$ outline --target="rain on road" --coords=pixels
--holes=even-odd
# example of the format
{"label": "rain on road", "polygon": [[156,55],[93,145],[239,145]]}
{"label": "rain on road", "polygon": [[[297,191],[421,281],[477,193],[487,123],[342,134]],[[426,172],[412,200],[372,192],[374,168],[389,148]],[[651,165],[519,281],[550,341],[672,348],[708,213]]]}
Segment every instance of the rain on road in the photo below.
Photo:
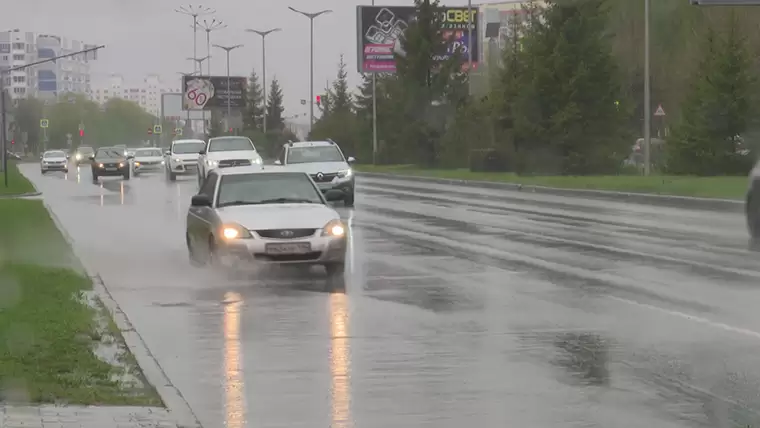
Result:
{"label": "rain on road", "polygon": [[749,251],[742,216],[517,192],[360,177],[355,210],[338,209],[353,228],[347,293],[323,293],[324,278],[279,273],[253,280],[230,280],[189,266],[183,237],[186,209],[195,188],[195,178],[169,183],[159,174],[125,181],[105,179],[100,186],[92,184],[88,169],[42,177],[34,165],[24,165],[22,171],[31,178],[75,242],[79,256],[96,269],[169,378],[182,393],[206,428],[227,427],[514,427],[706,427],[757,426],[760,416],[760,313],[756,310],[760,277],[759,255]]}

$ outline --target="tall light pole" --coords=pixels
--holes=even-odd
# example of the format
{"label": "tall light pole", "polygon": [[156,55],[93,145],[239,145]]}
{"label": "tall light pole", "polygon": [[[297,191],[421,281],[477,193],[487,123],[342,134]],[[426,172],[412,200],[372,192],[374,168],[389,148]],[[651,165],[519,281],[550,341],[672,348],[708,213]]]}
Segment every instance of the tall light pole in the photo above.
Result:
{"label": "tall light pole", "polygon": [[274,28],[265,31],[261,31],[253,29],[246,29],[246,31],[258,34],[262,39],[262,81],[264,109],[264,115],[262,121],[263,132],[266,134],[267,130],[267,117],[268,109],[266,108],[267,98],[266,64],[266,43],[265,45],[266,36],[274,32],[282,31],[280,28]]}
{"label": "tall light pole", "polygon": [[[377,73],[373,72],[372,75],[372,122],[373,154],[372,162],[376,165],[378,160],[378,151],[377,128],[377,102],[376,93]],[[372,6],[376,5],[375,4],[375,0],[372,0]]]}
{"label": "tall light pole", "polygon": [[191,16],[193,19],[193,57],[197,59],[197,37],[198,17],[203,16],[209,15],[215,13],[215,10],[201,5],[194,6],[192,5],[188,5],[186,6],[182,6],[174,11],[184,15]]}
{"label": "tall light pole", "polygon": [[236,49],[244,46],[241,44],[230,46],[215,45],[212,46],[222,49],[226,51],[227,75],[227,128],[231,127],[229,124],[231,117],[231,92],[230,69],[230,52],[235,49]]}
{"label": "tall light pole", "polygon": [[[192,60],[198,65],[194,72],[200,75],[202,74],[202,63],[206,60],[210,60],[211,57],[208,55],[200,59],[196,57],[191,58],[187,58],[187,60]],[[203,133],[206,134],[207,132],[207,126],[206,121],[205,110],[202,110]],[[183,91],[185,90],[183,87]]]}
{"label": "tall light pole", "polygon": [[[211,56],[211,50],[210,32],[217,30],[227,28],[227,25],[220,21],[213,19],[210,21],[204,19],[202,23],[202,27],[206,33],[207,56],[210,58]],[[211,77],[211,62],[210,59],[207,63],[207,75]]]}
{"label": "tall light pole", "polygon": [[310,113],[310,131],[314,123],[314,90],[313,86],[314,60],[313,56],[314,52],[314,19],[319,16],[325,14],[330,13],[333,11],[328,9],[313,13],[309,13],[301,11],[289,6],[290,10],[305,16],[310,20],[310,86],[310,95],[309,99]]}
{"label": "tall light pole", "polygon": [[645,43],[644,54],[644,118],[644,134],[645,168],[645,175],[650,175],[651,171],[651,99],[650,76],[650,0],[644,0],[645,27],[644,32]]}

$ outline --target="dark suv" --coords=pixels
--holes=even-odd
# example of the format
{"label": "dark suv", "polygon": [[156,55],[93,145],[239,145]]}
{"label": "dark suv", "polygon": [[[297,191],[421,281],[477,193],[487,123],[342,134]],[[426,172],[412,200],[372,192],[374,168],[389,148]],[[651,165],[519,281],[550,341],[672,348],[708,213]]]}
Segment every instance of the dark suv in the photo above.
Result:
{"label": "dark suv", "polygon": [[124,180],[130,180],[130,170],[129,157],[125,155],[125,150],[113,147],[106,148],[99,148],[94,155],[90,157],[91,162],[92,178],[94,183],[98,183],[98,178],[102,176],[122,176]]}

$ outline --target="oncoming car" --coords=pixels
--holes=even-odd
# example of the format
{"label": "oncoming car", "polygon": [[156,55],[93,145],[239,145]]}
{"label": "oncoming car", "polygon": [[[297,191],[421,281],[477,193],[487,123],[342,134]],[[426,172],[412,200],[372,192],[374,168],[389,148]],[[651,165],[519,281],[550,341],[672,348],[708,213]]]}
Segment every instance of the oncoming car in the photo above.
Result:
{"label": "oncoming car", "polygon": [[41,173],[44,174],[51,171],[59,171],[68,172],[68,156],[63,150],[52,150],[44,152],[44,153],[40,162]]}
{"label": "oncoming car", "polygon": [[198,165],[199,153],[205,148],[206,144],[204,140],[190,139],[173,140],[170,148],[165,153],[167,159],[165,163],[167,178],[171,181],[175,181],[178,175],[193,175],[197,173]]}
{"label": "oncoming car", "polygon": [[322,141],[291,142],[284,144],[275,164],[287,166],[289,170],[304,172],[309,174],[313,180],[323,192],[333,190],[341,192],[344,204],[349,207],[354,205],[355,185],[355,179],[350,164],[356,160],[352,157],[346,158],[343,153],[334,141]]}
{"label": "oncoming car", "polygon": [[77,166],[83,163],[89,163],[92,156],[94,156],[95,152],[93,148],[88,146],[81,146],[76,150],[75,157],[75,162]]}
{"label": "oncoming car", "polygon": [[133,160],[132,162],[134,175],[136,176],[143,172],[152,171],[161,171],[164,167],[165,162],[163,156],[163,154],[159,148],[140,148],[135,150]]}
{"label": "oncoming car", "polygon": [[130,180],[130,173],[129,158],[123,149],[114,147],[107,147],[105,148],[99,148],[94,155],[89,159],[92,161],[91,168],[93,182],[97,183],[99,177],[108,176],[121,176],[125,180]]}
{"label": "oncoming car", "polygon": [[210,170],[217,168],[223,168],[240,166],[263,165],[262,158],[258,153],[253,143],[249,138],[240,136],[224,136],[210,138],[206,147],[201,151],[201,155],[199,159],[198,180],[199,187]]}
{"label": "oncoming car", "polygon": [[343,280],[348,231],[337,212],[327,203],[328,199],[342,196],[337,192],[322,194],[307,174],[279,169],[266,170],[254,166],[212,170],[191,202],[187,217],[186,241],[191,263],[195,265],[240,266],[261,264],[320,265],[324,266],[332,283]]}

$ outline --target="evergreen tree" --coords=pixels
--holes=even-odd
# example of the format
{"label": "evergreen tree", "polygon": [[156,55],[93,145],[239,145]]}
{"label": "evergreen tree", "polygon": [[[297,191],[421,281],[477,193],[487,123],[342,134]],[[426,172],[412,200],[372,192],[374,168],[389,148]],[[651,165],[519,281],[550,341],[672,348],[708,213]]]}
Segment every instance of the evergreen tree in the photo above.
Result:
{"label": "evergreen tree", "polygon": [[682,117],[666,144],[667,158],[667,168],[671,173],[703,175],[746,174],[752,165],[752,158],[738,153],[741,137],[748,129],[755,106],[752,97],[755,91],[755,79],[746,38],[742,35],[735,16],[730,17],[731,24],[725,35],[721,36],[710,26],[704,44],[702,59],[693,78],[690,90],[682,106]]}
{"label": "evergreen tree", "polygon": [[282,90],[276,77],[272,81],[268,92],[267,109],[267,127],[268,131],[282,130],[284,126],[283,114],[284,110],[283,103],[283,95]]}
{"label": "evergreen tree", "polygon": [[329,97],[330,99],[330,106],[333,112],[338,112],[349,113],[353,111],[353,100],[351,95],[348,90],[348,85],[346,67],[343,55],[341,55],[338,70],[337,79],[333,82]]}
{"label": "evergreen tree", "polygon": [[616,108],[622,97],[621,86],[606,26],[608,21],[604,0],[567,0],[559,2],[546,1],[546,6],[537,18],[531,21],[529,33],[523,36],[522,53],[530,61],[525,61],[525,69],[518,82],[519,94],[511,110],[514,116],[516,139],[521,146],[519,155],[526,169],[533,173],[566,174],[601,174],[618,172],[624,158],[630,153],[631,137],[625,131],[625,110]]}
{"label": "evergreen tree", "polygon": [[265,105],[265,101],[263,98],[263,91],[256,72],[253,70],[248,80],[248,84],[246,94],[246,105],[243,118],[243,129],[246,131],[251,131],[260,129],[264,114]]}

